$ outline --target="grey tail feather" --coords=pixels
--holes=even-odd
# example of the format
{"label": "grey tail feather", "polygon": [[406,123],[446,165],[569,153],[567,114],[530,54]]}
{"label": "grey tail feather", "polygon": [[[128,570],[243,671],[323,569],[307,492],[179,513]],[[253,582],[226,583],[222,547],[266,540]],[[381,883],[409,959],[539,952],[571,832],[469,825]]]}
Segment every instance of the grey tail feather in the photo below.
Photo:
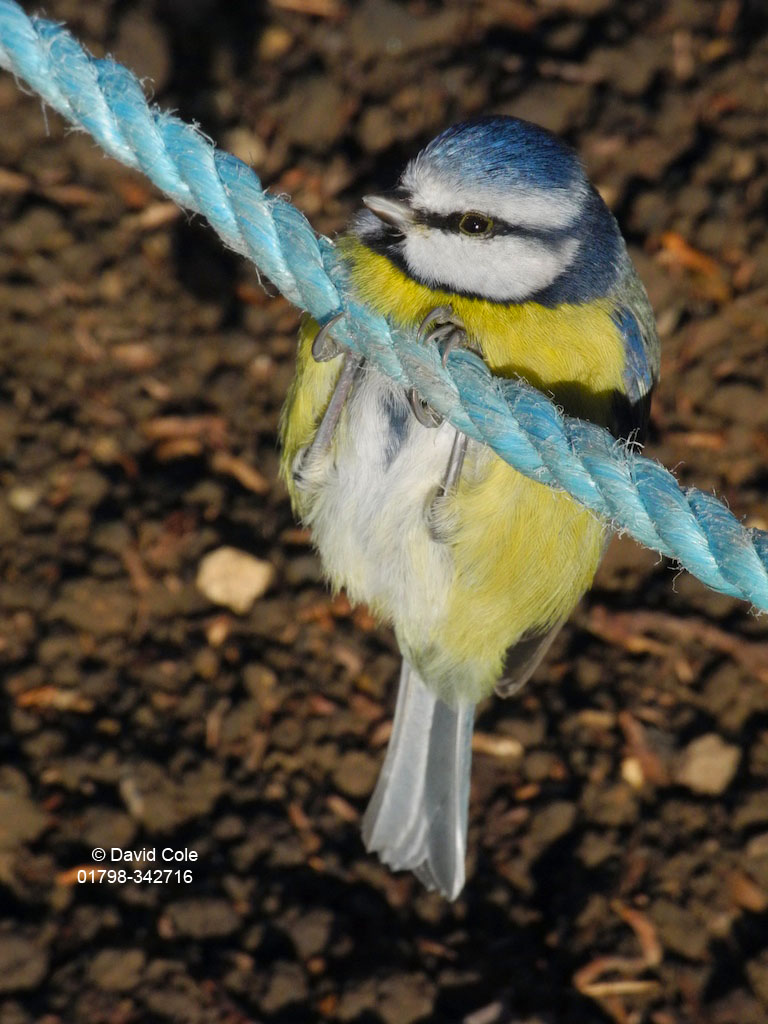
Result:
{"label": "grey tail feather", "polygon": [[429,690],[416,671],[404,659],[402,669],[392,732],[384,764],[363,821],[363,836],[367,849],[378,854],[382,862],[396,870],[411,870],[428,889],[437,889],[451,901],[458,896],[465,882],[465,859],[474,713],[474,704],[464,703],[452,708]]}

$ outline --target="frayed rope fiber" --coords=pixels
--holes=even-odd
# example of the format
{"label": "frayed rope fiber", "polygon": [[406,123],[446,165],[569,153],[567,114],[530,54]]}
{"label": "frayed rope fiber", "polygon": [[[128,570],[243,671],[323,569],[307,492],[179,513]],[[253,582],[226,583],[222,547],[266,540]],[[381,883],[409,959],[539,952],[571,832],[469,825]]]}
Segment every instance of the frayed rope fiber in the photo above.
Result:
{"label": "frayed rope fiber", "polygon": [[744,599],[760,610],[768,610],[768,532],[744,528],[722,503],[702,491],[680,487],[668,470],[615,441],[603,427],[565,416],[546,397],[523,381],[499,380],[469,351],[452,351],[444,368],[437,347],[420,345],[413,337],[396,330],[351,297],[343,266],[331,241],[317,236],[304,216],[288,202],[265,193],[256,174],[236,157],[218,150],[194,127],[148,104],[139,81],[128,69],[110,59],[94,59],[63,26],[44,19],[28,17],[14,0],[0,0],[0,65],[24,81],[67,120],[89,132],[110,156],[140,171],[180,206],[205,216],[227,246],[248,258],[290,301],[322,323],[343,312],[333,337],[406,388],[414,387],[427,403],[468,436],[487,445],[517,470],[540,482],[566,491],[618,530],[628,532],[640,543],[671,558],[715,590]]}

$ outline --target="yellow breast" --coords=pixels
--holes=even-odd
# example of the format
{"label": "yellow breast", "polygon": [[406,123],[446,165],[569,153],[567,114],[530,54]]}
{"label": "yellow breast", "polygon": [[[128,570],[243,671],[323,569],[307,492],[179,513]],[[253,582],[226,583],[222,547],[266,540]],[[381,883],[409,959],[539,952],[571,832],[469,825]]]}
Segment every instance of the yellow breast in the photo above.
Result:
{"label": "yellow breast", "polygon": [[435,306],[450,304],[467,329],[469,340],[480,349],[486,363],[493,372],[505,377],[521,376],[539,389],[551,395],[572,415],[583,416],[604,424],[609,422],[613,391],[623,391],[624,347],[611,316],[613,305],[608,299],[584,305],[565,305],[549,308],[533,303],[506,305],[430,288],[411,279],[388,259],[365,246],[354,237],[345,237],[339,245],[352,266],[352,278],[359,295],[372,308],[401,328],[414,328]]}

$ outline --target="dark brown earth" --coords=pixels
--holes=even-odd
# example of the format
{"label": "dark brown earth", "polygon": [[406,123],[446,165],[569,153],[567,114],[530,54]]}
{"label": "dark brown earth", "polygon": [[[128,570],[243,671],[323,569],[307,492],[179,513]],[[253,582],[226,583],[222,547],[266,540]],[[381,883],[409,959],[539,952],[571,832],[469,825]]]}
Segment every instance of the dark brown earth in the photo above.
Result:
{"label": "dark brown earth", "polygon": [[[452,906],[364,854],[358,826],[386,741],[398,657],[391,633],[325,590],[308,536],[294,524],[277,471],[277,417],[292,371],[297,315],[201,225],[177,213],[144,180],[112,162],[4,76],[0,80],[1,333],[0,478],[2,725],[0,732],[0,1024],[79,1024],[301,1022],[520,1024],[763,1024],[768,1018],[768,627],[740,603],[715,594],[627,540],[614,543],[595,586],[522,697],[482,707],[473,780],[467,890]],[[541,122],[573,141],[622,225],[657,312],[665,352],[648,449],[686,481],[717,492],[750,524],[768,526],[768,132],[768,20],[762,0],[479,0],[475,3],[316,0],[148,1],[47,0],[46,15],[64,20],[98,55],[109,51],[152,81],[155,96],[254,165],[273,190],[289,193],[321,232],[339,231],[367,189],[391,184],[406,158],[444,126],[468,113],[503,111]],[[78,884],[96,848],[196,851],[190,883]],[[270,588],[243,615],[211,602],[195,586],[203,556],[228,545],[271,565]]]}

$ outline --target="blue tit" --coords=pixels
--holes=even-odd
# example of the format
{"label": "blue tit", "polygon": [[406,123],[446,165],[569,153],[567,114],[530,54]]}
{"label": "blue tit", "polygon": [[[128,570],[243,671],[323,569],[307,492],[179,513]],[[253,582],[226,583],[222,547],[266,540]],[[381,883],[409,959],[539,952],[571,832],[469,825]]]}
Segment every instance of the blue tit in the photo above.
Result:
{"label": "blue tit", "polygon": [[[296,373],[282,418],[283,471],[297,515],[308,525],[331,583],[393,625],[403,661],[392,731],[385,762],[362,826],[366,845],[393,869],[411,869],[424,884],[453,900],[464,885],[472,735],[475,704],[493,692],[510,695],[527,681],[596,572],[606,543],[606,525],[567,495],[527,478],[441,419],[414,391],[409,393],[355,356],[341,353],[328,329],[308,320],[302,325]],[[394,326],[412,331],[445,354],[457,345],[472,349],[501,378],[521,377],[553,398],[567,413],[609,427],[617,438],[642,437],[660,358],[652,309],[627,253],[619,228],[571,149],[541,127],[511,117],[491,116],[460,123],[443,132],[409,162],[394,192],[370,197],[338,244],[357,296]]]}

